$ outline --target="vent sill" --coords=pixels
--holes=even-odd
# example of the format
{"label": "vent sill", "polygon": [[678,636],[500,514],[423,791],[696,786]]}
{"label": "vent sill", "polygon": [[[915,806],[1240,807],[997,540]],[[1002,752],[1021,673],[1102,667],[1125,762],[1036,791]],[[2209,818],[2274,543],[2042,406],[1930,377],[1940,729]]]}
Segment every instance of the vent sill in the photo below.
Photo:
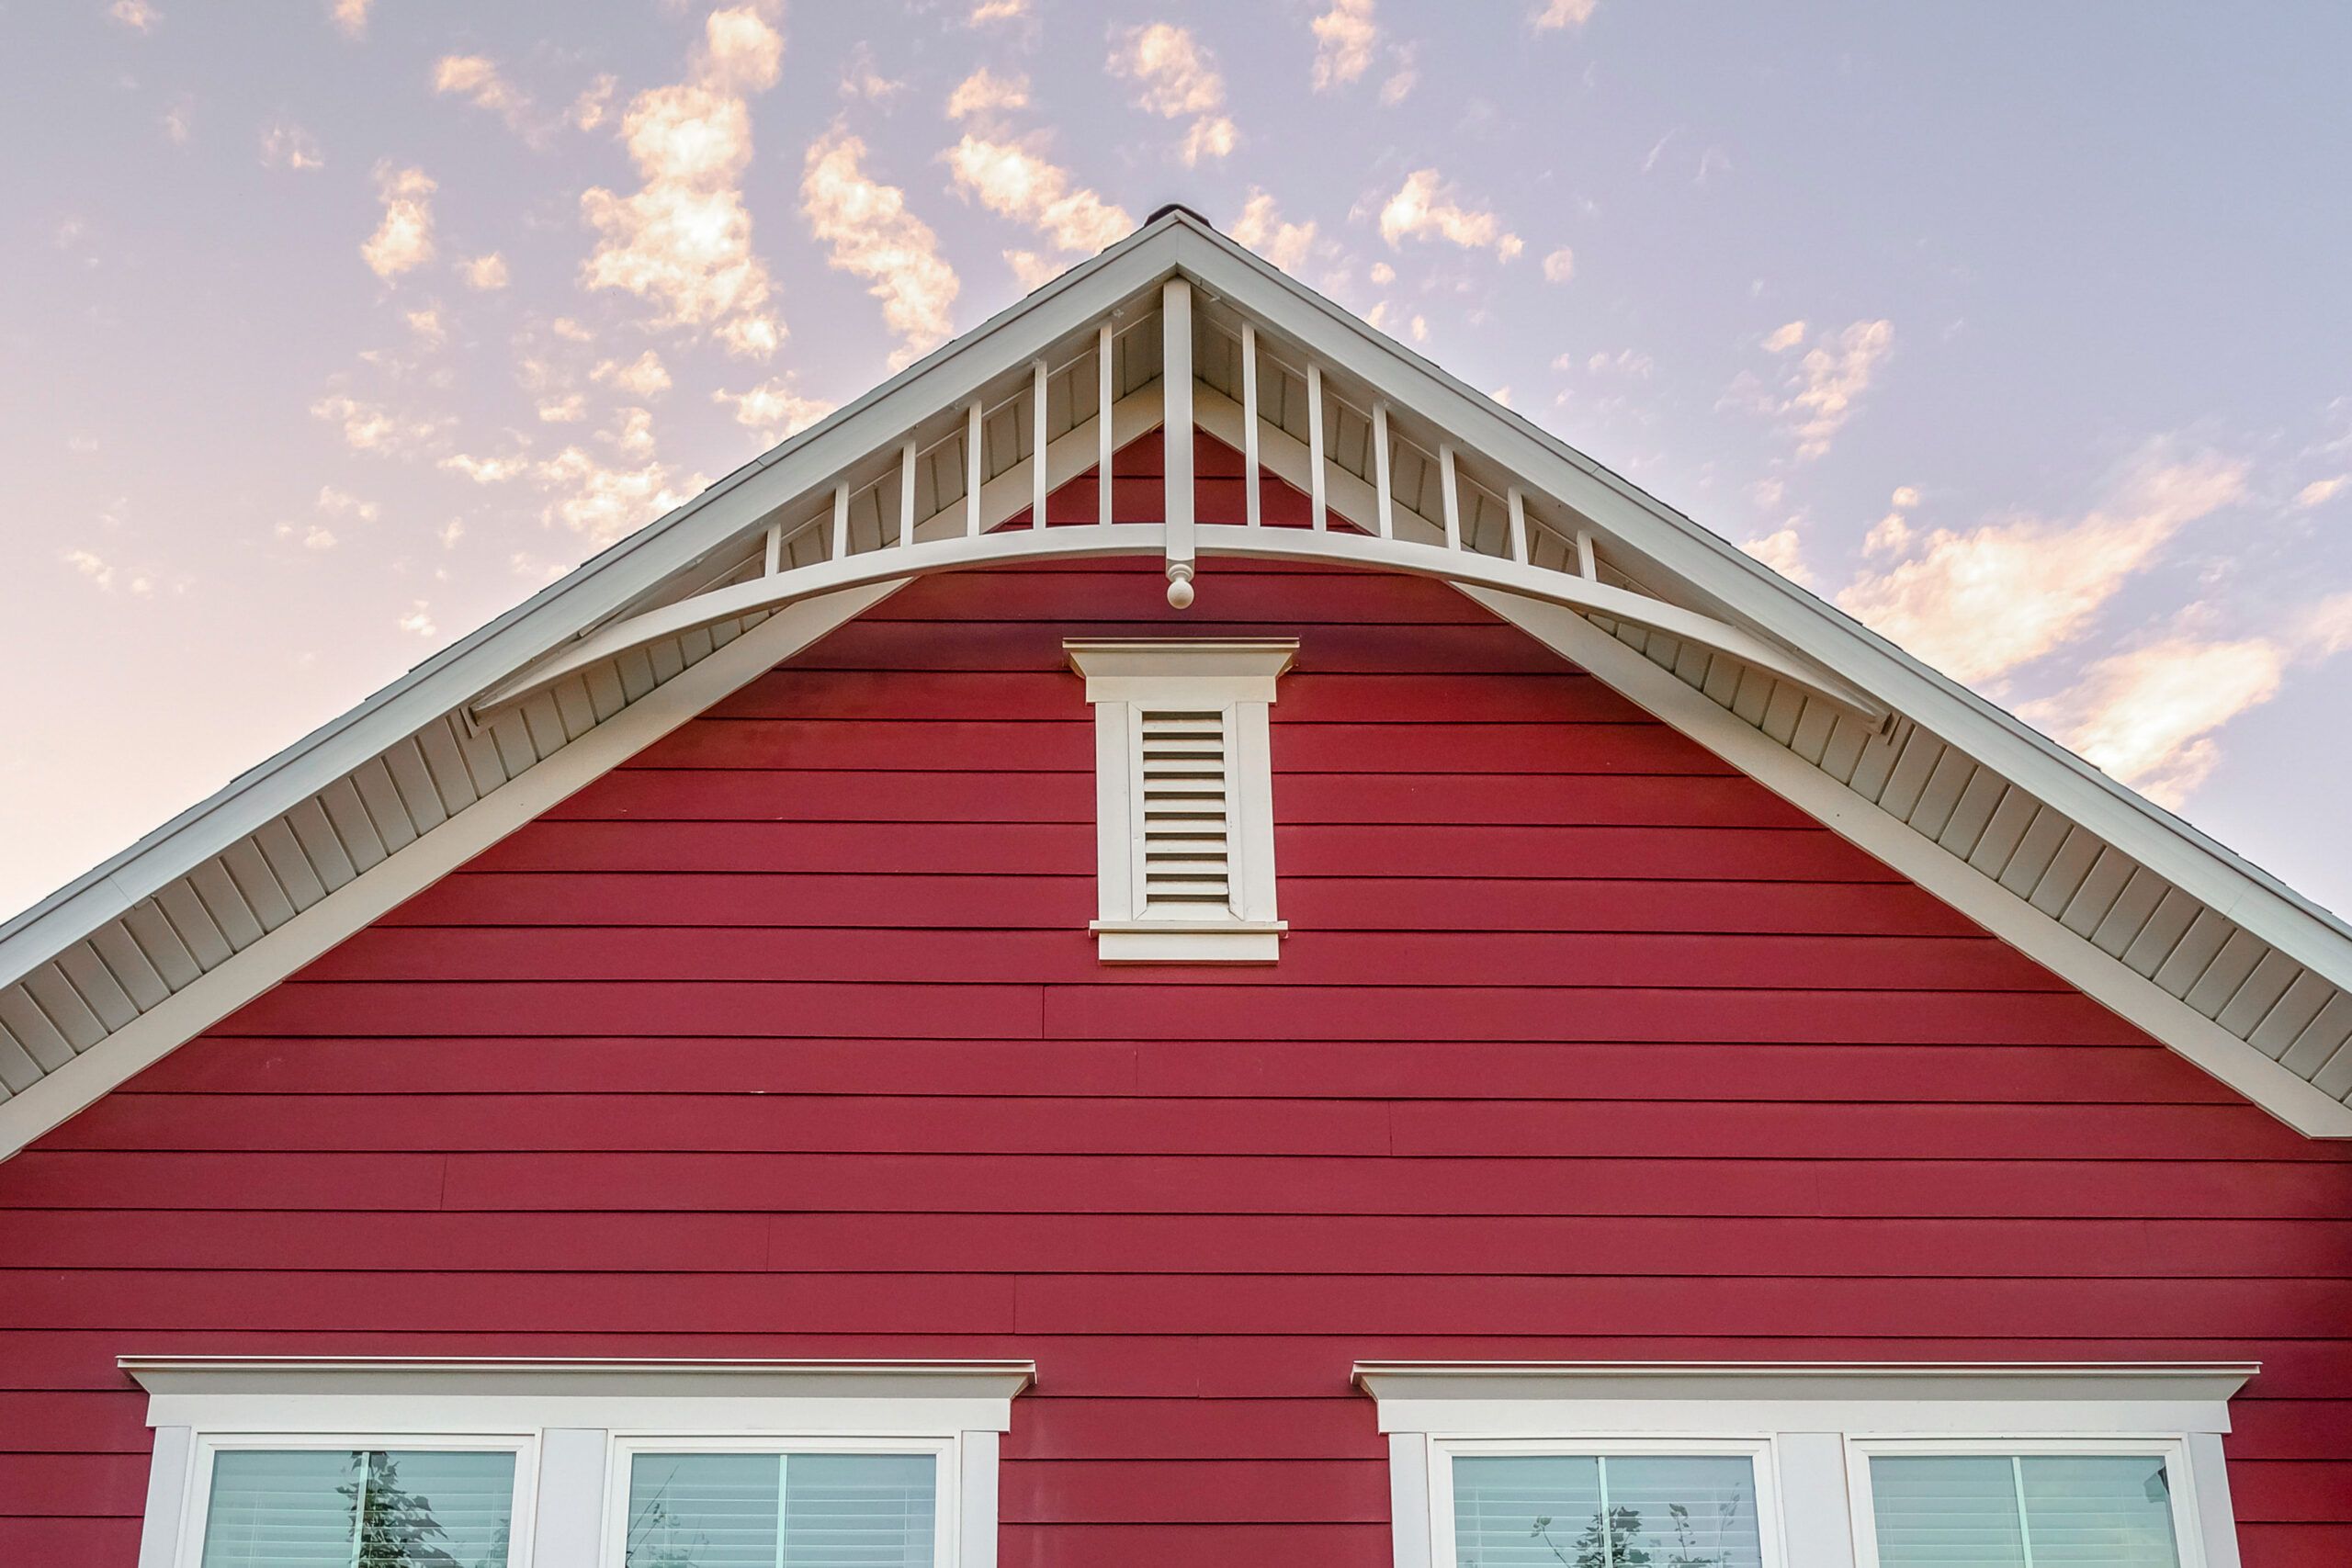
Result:
{"label": "vent sill", "polygon": [[1193,964],[1237,963],[1271,964],[1278,960],[1286,921],[1215,920],[1096,920],[1090,926],[1098,938],[1098,958],[1103,963],[1163,963]]}

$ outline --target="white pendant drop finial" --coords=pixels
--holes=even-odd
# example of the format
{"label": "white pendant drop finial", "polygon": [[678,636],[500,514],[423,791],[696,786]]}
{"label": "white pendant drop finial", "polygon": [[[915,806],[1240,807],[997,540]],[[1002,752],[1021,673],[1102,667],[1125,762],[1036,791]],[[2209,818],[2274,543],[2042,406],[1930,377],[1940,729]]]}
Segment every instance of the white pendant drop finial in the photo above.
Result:
{"label": "white pendant drop finial", "polygon": [[1167,591],[1167,601],[1171,607],[1180,611],[1189,608],[1194,602],[1195,592],[1192,583],[1195,570],[1188,563],[1172,562],[1166,567],[1169,584]]}

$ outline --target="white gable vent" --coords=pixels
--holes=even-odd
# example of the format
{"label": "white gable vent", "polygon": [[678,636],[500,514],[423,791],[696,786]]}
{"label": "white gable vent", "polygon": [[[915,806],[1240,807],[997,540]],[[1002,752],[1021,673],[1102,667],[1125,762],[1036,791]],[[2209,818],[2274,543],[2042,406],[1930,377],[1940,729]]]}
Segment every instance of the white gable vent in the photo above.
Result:
{"label": "white gable vent", "polygon": [[1066,641],[1070,663],[1085,679],[1097,726],[1099,885],[1098,953],[1107,962],[1272,962],[1285,925],[1276,917],[1269,716],[1277,678],[1293,663],[1295,639]]}

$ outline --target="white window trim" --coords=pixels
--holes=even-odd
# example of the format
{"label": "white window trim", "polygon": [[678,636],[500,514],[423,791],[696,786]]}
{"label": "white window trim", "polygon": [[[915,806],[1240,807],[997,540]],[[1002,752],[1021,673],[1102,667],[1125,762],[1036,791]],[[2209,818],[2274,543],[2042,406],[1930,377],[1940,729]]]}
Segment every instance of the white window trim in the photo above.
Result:
{"label": "white window trim", "polygon": [[1532,1442],[1537,1451],[1593,1452],[1603,1443],[1656,1452],[1675,1442],[1762,1443],[1772,1484],[1778,1562],[1807,1568],[1875,1568],[1875,1531],[1867,1514],[1867,1482],[1853,1479],[1859,1457],[1899,1442],[1909,1451],[2077,1452],[2164,1451],[2171,1458],[2184,1568],[2240,1568],[2221,1438],[2229,1429],[2228,1400],[2259,1368],[2255,1363],[1358,1363],[1354,1381],[1376,1400],[1378,1428],[1389,1438],[1396,1568],[1442,1568],[1453,1562],[1449,1457],[1472,1443]]}
{"label": "white window trim", "polygon": [[197,1568],[213,1454],[225,1447],[336,1447],[349,1450],[511,1448],[519,1455],[512,1568],[571,1568],[606,1562],[613,1498],[626,1499],[627,1473],[616,1461],[644,1445],[697,1444],[808,1451],[933,1451],[942,1456],[937,1568],[992,1568],[996,1561],[998,1453],[1014,1397],[1035,1379],[1030,1361],[623,1360],[565,1359],[121,1357],[118,1364],[147,1391],[154,1446],[139,1568]]}
{"label": "white window trim", "polygon": [[[1088,702],[1095,708],[1097,752],[1098,917],[1091,924],[1104,962],[1263,963],[1277,960],[1285,926],[1276,912],[1270,712],[1278,678],[1295,660],[1296,638],[1069,640],[1063,646],[1072,666],[1086,680]],[[1170,708],[1223,714],[1228,814],[1228,906],[1173,919],[1145,905],[1139,715]]]}
{"label": "white window trim", "polygon": [[[1770,1438],[1690,1438],[1577,1436],[1543,1438],[1486,1438],[1430,1435],[1427,1438],[1426,1510],[1429,1561],[1434,1568],[1457,1568],[1452,1470],[1456,1459],[1501,1456],[1552,1455],[1575,1457],[1706,1456],[1747,1458],[1752,1467],[1763,1568],[1783,1568],[1774,1447]],[[1396,1562],[1405,1562],[1405,1548],[1399,1540]],[[1401,1538],[1404,1521],[1395,1521]]]}
{"label": "white window trim", "polygon": [[[2186,1436],[2178,1438],[2103,1438],[1963,1440],[1918,1438],[1849,1438],[1847,1444],[1857,1568],[1880,1568],[1869,1460],[1874,1456],[1946,1457],[2147,1456],[2163,1458],[2166,1468],[2173,1529],[2182,1568],[2205,1568],[2215,1560],[2198,1507],[2198,1466]],[[2233,1549],[2228,1562],[2237,1562]]]}

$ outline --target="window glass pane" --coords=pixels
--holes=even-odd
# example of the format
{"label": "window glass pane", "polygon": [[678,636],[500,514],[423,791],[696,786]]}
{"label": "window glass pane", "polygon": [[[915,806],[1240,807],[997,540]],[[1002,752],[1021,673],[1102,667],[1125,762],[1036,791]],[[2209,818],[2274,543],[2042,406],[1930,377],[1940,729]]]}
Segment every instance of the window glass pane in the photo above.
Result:
{"label": "window glass pane", "polygon": [[930,1454],[647,1454],[632,1459],[627,1562],[630,1568],[925,1568],[933,1562],[936,1459]]}
{"label": "window glass pane", "polygon": [[2020,1460],[2022,1492],[2035,1568],[2177,1568],[2178,1557],[2173,1532],[2170,1496],[2163,1460],[2156,1456],[2031,1456]]}
{"label": "window glass pane", "polygon": [[1891,1457],[1878,1456],[1870,1461],[1882,1568],[2178,1568],[2166,1476],[2160,1456]]}
{"label": "window glass pane", "polygon": [[216,1453],[205,1534],[203,1568],[506,1568],[515,1456],[505,1452],[286,1450],[232,1450]]}
{"label": "window glass pane", "polygon": [[1752,1462],[1737,1456],[1496,1456],[1454,1459],[1455,1561],[1463,1568],[1761,1568],[1761,1546]]}
{"label": "window glass pane", "polygon": [[1869,1461],[1881,1568],[2026,1568],[2012,1464],[2007,1457],[1873,1457]]}

